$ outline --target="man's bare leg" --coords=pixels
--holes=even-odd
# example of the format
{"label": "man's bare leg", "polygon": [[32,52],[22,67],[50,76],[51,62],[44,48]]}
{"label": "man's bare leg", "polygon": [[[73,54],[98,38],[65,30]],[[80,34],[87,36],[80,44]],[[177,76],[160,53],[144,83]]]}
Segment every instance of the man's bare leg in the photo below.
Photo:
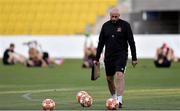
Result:
{"label": "man's bare leg", "polygon": [[124,77],[124,73],[120,72],[116,72],[115,77],[115,83],[117,94],[118,101],[122,104],[122,97],[124,93],[125,83]]}
{"label": "man's bare leg", "polygon": [[107,76],[107,81],[109,90],[112,96],[116,96],[115,95],[116,90],[115,90],[114,77],[112,76]]}

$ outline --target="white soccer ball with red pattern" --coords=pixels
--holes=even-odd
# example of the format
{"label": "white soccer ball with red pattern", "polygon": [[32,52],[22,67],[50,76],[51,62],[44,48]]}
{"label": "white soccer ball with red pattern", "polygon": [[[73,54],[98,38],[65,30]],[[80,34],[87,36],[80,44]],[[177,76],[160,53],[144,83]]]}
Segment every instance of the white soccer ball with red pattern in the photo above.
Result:
{"label": "white soccer ball with red pattern", "polygon": [[106,108],[109,110],[114,110],[118,109],[119,105],[119,104],[118,100],[113,98],[110,98],[106,100]]}
{"label": "white soccer ball with red pattern", "polygon": [[80,102],[81,97],[88,95],[89,94],[85,91],[79,91],[76,96],[76,100],[77,100],[79,104]]}
{"label": "white soccer ball with red pattern", "polygon": [[55,102],[51,99],[45,99],[44,101],[43,99],[42,106],[43,110],[46,111],[52,111],[55,107]]}
{"label": "white soccer ball with red pattern", "polygon": [[93,102],[93,100],[91,96],[89,95],[84,95],[86,96],[82,96],[80,99],[80,103],[82,107],[88,107],[92,106]]}

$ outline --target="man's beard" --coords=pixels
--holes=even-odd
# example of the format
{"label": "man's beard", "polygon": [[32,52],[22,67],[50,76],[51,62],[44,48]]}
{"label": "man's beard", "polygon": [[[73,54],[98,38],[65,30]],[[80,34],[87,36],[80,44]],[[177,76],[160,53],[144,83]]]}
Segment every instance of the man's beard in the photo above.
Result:
{"label": "man's beard", "polygon": [[112,20],[110,21],[114,24],[117,23],[117,20]]}

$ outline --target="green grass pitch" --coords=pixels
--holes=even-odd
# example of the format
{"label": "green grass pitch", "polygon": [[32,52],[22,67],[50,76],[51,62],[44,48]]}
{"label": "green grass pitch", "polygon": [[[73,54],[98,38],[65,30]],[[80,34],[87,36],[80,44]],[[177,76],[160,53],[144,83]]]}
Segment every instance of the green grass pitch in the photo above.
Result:
{"label": "green grass pitch", "polygon": [[[0,67],[0,110],[12,110],[10,109],[18,110],[41,110],[41,103],[45,98],[49,98],[53,99],[56,103],[56,108],[54,109],[61,110],[105,110],[105,101],[112,96],[110,96],[105,78],[104,70],[102,69],[101,73],[101,77],[96,81],[90,81],[90,69],[82,69],[81,66],[82,60],[73,60],[67,59],[62,66],[56,66],[48,68],[26,68],[25,66],[18,64],[14,66],[3,66],[1,62]],[[126,88],[125,93],[123,99],[123,109],[126,110],[132,109],[141,110],[180,110],[180,63],[173,63],[172,67],[167,69],[163,68],[158,69],[154,67],[152,60],[142,59],[139,63],[136,68],[132,68],[129,62],[128,64],[126,74]],[[93,98],[93,105],[88,108],[84,108],[80,106],[77,102],[75,97],[78,91],[83,90],[88,92]]]}

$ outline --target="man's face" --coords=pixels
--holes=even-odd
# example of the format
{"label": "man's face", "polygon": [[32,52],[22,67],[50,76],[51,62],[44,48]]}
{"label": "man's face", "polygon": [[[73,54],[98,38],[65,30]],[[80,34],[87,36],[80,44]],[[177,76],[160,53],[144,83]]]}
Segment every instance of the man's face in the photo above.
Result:
{"label": "man's face", "polygon": [[15,50],[13,49],[16,47],[12,46],[10,48],[11,50]]}
{"label": "man's face", "polygon": [[110,16],[111,21],[114,23],[116,23],[119,18],[120,14],[118,13],[111,13]]}

